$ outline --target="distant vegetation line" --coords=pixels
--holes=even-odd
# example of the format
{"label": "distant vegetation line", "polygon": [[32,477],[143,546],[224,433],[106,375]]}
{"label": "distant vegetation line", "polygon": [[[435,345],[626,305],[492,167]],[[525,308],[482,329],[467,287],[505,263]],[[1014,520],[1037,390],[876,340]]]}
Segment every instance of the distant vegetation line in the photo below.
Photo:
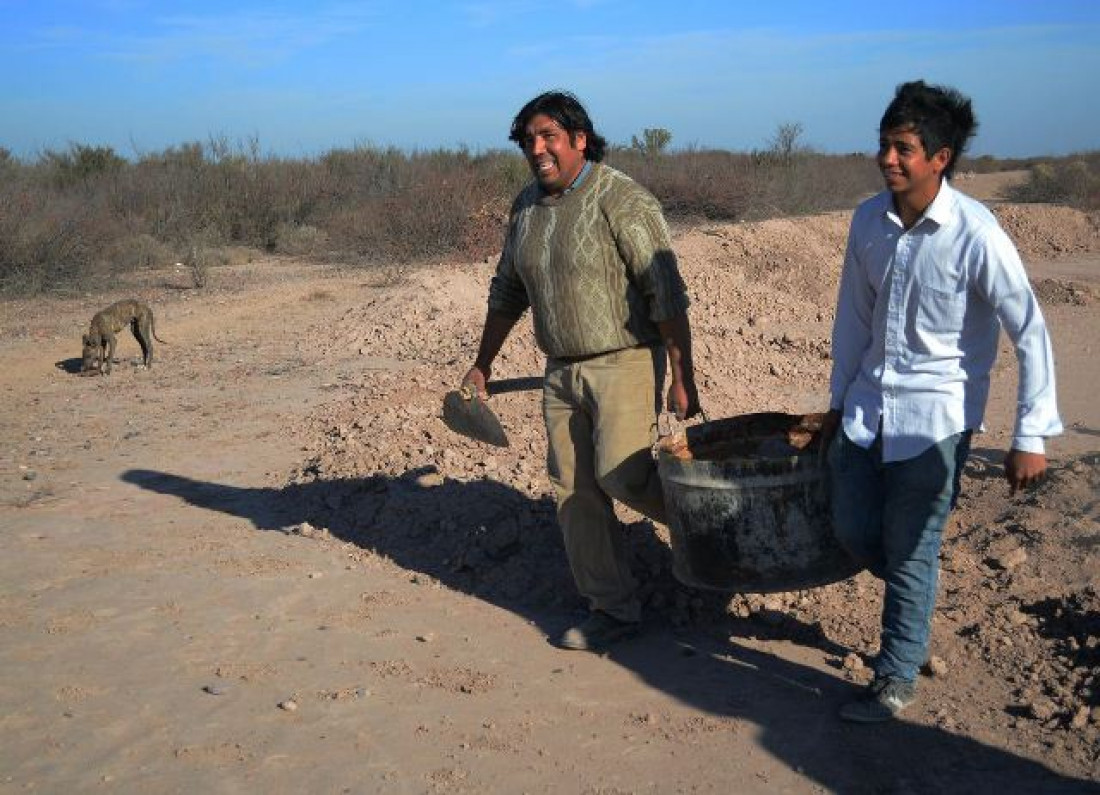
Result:
{"label": "distant vegetation line", "polygon": [[[530,175],[518,151],[471,152],[463,149],[414,152],[371,146],[336,149],[314,158],[293,159],[261,154],[255,141],[236,145],[214,139],[184,144],[127,161],[109,147],[72,144],[64,151],[46,151],[34,162],[22,162],[0,146],[0,295],[12,296],[92,290],[108,285],[112,274],[185,262],[197,288],[204,285],[211,267],[228,262],[234,250],[250,249],[363,266],[452,258],[481,259],[500,250],[509,203]],[[612,147],[606,162],[633,176],[659,198],[671,219],[726,221],[784,216],[850,208],[863,196],[880,188],[881,181],[872,158],[865,155],[826,155],[795,145],[800,126],[782,127],[768,150],[746,153],[698,149],[667,151],[665,130],[648,130],[629,147]],[[1033,176],[1020,190],[1020,200],[1061,202],[1096,209],[1100,153],[1036,161],[1002,161],[980,157],[962,167],[985,171],[1029,167]]]}

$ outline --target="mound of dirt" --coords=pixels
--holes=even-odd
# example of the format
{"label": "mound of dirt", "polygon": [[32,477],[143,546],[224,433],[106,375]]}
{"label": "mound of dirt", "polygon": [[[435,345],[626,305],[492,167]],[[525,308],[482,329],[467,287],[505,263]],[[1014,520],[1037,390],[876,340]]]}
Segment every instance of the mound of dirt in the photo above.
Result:
{"label": "mound of dirt", "polygon": [[1057,205],[1035,204],[1002,204],[994,207],[994,213],[1025,259],[1043,259],[1090,252],[1095,252],[1100,245],[1100,216]]}
{"label": "mound of dirt", "polygon": [[1033,288],[1040,303],[1053,305],[1058,304],[1067,304],[1083,306],[1092,302],[1096,295],[1096,289],[1091,286],[1061,279],[1046,278],[1032,281]]}
{"label": "mound of dirt", "polygon": [[[416,551],[419,571],[446,585],[506,606],[581,608],[564,557],[544,468],[546,451],[537,392],[514,391],[495,396],[492,403],[512,439],[511,448],[493,450],[450,434],[439,418],[439,399],[465,372],[476,348],[492,264],[408,272],[374,302],[346,312],[324,343],[332,356],[355,351],[363,357],[365,377],[313,415],[307,434],[313,454],[291,478],[292,485],[326,484],[311,491],[315,523],[357,546],[383,547],[396,565]],[[1100,455],[1086,455],[1057,462],[1048,480],[1036,491],[1009,500],[990,451],[977,450],[965,471],[964,499],[946,529],[940,599],[928,675],[945,684],[922,701],[925,721],[951,731],[992,737],[1065,769],[1100,780],[1100,570],[1097,566],[1100,545]],[[705,408],[713,418],[756,411],[811,412],[825,408],[833,304],[850,215],[839,213],[819,217],[678,229],[675,244],[693,302],[691,314],[699,383]],[[868,575],[800,593],[732,596],[694,591],[673,578],[666,531],[625,510],[622,515],[649,617],[679,627],[735,626],[743,634],[766,639],[799,637],[829,648],[858,650],[841,654],[837,663],[854,682],[866,680],[877,640],[882,587]],[[1095,218],[1067,208],[1002,205],[995,210],[1026,257],[1100,252]],[[494,379],[538,377],[543,362],[526,320],[512,335],[497,363]],[[1093,286],[1040,278],[1035,285],[1043,303],[1085,312]],[[998,365],[1001,371],[1014,367],[1009,355]]]}

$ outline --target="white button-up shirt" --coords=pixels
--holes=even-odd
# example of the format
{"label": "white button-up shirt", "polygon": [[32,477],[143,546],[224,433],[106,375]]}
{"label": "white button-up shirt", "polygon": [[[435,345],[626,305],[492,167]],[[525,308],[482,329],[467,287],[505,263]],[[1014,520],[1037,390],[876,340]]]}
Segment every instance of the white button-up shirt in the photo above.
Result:
{"label": "white button-up shirt", "polygon": [[1056,404],[1054,363],[1050,339],[1040,310],[1015,247],[986,206],[954,190],[945,180],[925,214],[907,231],[895,210],[888,190],[860,204],[852,219],[840,288],[832,343],[831,408],[843,411],[843,428],[850,440],[868,449],[881,428],[884,462],[912,459],[934,444],[960,431],[981,429],[1001,327],[1015,347],[1019,365],[1017,411],[1012,448],[1028,452],[1044,453],[1043,438],[1063,431]]}

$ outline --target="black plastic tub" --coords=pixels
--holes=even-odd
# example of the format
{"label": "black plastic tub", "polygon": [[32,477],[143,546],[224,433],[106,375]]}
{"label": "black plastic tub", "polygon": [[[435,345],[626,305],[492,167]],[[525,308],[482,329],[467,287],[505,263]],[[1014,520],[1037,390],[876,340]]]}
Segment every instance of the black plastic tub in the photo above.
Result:
{"label": "black plastic tub", "polygon": [[676,578],[687,585],[698,588],[745,593],[769,593],[806,589],[846,579],[861,570],[836,543],[831,528],[828,482],[821,442],[822,414],[757,413],[706,422],[661,440],[657,450],[658,469],[666,502]]}

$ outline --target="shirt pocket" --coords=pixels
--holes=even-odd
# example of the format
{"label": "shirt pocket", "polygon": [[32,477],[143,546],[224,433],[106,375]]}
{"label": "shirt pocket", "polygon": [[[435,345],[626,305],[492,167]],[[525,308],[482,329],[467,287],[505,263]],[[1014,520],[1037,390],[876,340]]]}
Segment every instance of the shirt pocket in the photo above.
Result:
{"label": "shirt pocket", "polygon": [[916,318],[916,325],[920,330],[936,334],[957,334],[963,330],[967,301],[967,291],[950,289],[943,286],[919,285]]}

